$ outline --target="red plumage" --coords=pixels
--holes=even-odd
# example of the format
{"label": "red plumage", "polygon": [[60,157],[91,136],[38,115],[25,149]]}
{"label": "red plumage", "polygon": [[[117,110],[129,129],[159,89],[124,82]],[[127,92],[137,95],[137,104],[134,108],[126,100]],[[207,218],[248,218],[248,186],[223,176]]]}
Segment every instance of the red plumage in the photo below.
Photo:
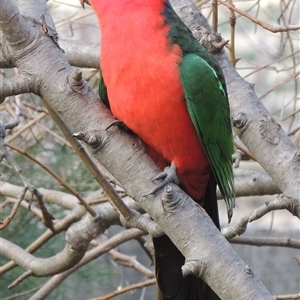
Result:
{"label": "red plumage", "polygon": [[[160,166],[171,163],[177,165],[177,174],[186,192],[197,202],[202,203],[211,171],[210,165],[205,152],[200,142],[187,110],[182,87],[180,80],[179,65],[182,59],[182,52],[178,45],[171,44],[167,36],[169,28],[160,12],[163,10],[163,1],[151,1],[151,5],[147,5],[145,1],[140,1],[140,5],[128,1],[103,1],[91,0],[91,4],[98,13],[102,30],[101,61],[101,69],[108,91],[109,102],[113,115],[139,136],[152,150],[147,151]],[[120,26],[124,21],[127,27]]]}

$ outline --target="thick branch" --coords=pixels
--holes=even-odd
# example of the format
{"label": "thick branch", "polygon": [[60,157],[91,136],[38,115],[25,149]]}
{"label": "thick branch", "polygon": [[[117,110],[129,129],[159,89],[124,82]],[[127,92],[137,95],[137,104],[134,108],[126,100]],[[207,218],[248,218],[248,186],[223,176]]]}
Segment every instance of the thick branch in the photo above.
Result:
{"label": "thick branch", "polygon": [[99,45],[90,43],[90,44],[79,41],[63,40],[59,40],[60,45],[64,51],[69,63],[73,66],[75,66],[83,68],[95,68],[99,69],[100,52],[100,48]]}
{"label": "thick branch", "polygon": [[[32,43],[30,51],[23,56],[19,56],[17,63],[23,71],[32,74],[41,79],[39,89],[40,94],[68,127],[72,133],[90,130],[99,132],[100,142],[96,148],[87,147],[92,154],[121,182],[128,194],[134,198],[165,231],[187,259],[187,263],[184,268],[184,274],[193,273],[199,275],[215,290],[222,299],[242,299],[250,295],[254,299],[273,299],[249,268],[244,264],[221,234],[215,227],[206,213],[174,185],[168,193],[173,191],[175,195],[161,198],[159,194],[143,197],[145,193],[153,188],[155,184],[150,181],[159,171],[158,167],[149,159],[137,138],[128,135],[115,127],[105,130],[113,121],[110,113],[100,102],[85,82],[81,81],[68,64],[61,51],[53,41],[43,34],[39,34],[37,43]],[[34,61],[43,62],[38,68],[34,65]],[[46,4],[41,1],[38,5],[42,7]],[[220,273],[220,268],[227,271]],[[31,26],[28,22],[25,26]],[[202,228],[196,231],[195,228]]]}
{"label": "thick branch", "polygon": [[122,243],[132,239],[143,235],[144,233],[142,231],[135,229],[130,229],[125,231],[123,231],[115,235],[107,241],[87,252],[82,260],[75,266],[71,269],[60,274],[54,276],[38,291],[28,300],[40,300],[45,299],[45,297],[49,295],[59,284],[74,272],[89,262],[97,258],[101,255],[116,247]]}
{"label": "thick branch", "polygon": [[32,255],[25,251],[23,249],[7,240],[0,238],[1,248],[2,254],[11,259],[26,269],[32,271],[33,276],[41,277],[56,274],[64,271],[68,269],[72,266],[79,262],[84,255],[86,249],[77,251],[78,250],[73,249],[70,245],[66,245],[63,251],[51,258],[36,258]]}
{"label": "thick branch", "polygon": [[26,93],[35,92],[37,91],[35,89],[36,85],[35,78],[29,75],[25,74],[21,74],[18,76],[14,76],[7,78],[1,73],[0,74],[0,80],[1,84],[0,95],[0,103],[2,103],[6,97],[13,95]]}
{"label": "thick branch", "polygon": [[265,173],[238,168],[234,169],[235,181],[235,185],[236,197],[247,196],[272,195],[276,194],[280,194],[281,192],[275,184],[269,175]]}

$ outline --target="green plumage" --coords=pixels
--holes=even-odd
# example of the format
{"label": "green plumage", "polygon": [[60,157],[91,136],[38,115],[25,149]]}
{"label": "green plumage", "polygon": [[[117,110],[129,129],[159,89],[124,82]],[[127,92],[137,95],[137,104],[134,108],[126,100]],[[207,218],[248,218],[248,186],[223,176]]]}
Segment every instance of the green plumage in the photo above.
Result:
{"label": "green plumage", "polygon": [[234,204],[234,184],[232,164],[232,154],[234,150],[232,133],[230,124],[229,107],[226,93],[222,86],[214,69],[201,57],[195,54],[186,54],[180,66],[181,79],[186,99],[187,108],[193,123],[211,164],[218,185],[227,205],[228,215],[230,221]]}
{"label": "green plumage", "polygon": [[229,222],[230,221],[235,203],[234,180],[231,157],[234,151],[234,146],[232,133],[230,123],[230,115],[225,80],[221,69],[213,56],[204,49],[194,37],[190,31],[174,11],[168,1],[164,13],[167,23],[171,25],[168,36],[172,43],[179,45],[183,52],[183,59],[180,65],[180,75],[185,95],[188,111],[197,132],[200,140],[206,152],[210,162],[218,185],[227,205]]}
{"label": "green plumage", "polygon": [[109,108],[110,108],[110,107],[107,91],[106,85],[105,85],[101,70],[100,68],[99,72],[100,70],[99,87],[99,96],[102,102]]}

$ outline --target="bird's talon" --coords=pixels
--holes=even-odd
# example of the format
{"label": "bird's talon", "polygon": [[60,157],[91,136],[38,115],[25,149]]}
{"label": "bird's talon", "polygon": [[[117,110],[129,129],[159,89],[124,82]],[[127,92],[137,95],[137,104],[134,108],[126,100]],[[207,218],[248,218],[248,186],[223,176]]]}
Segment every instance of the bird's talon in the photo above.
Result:
{"label": "bird's talon", "polygon": [[111,127],[116,126],[120,127],[124,125],[124,123],[119,120],[116,120],[114,121],[109,125],[105,128],[105,132],[106,131],[111,128]]}
{"label": "bird's talon", "polygon": [[164,180],[160,183],[148,193],[143,195],[143,196],[147,196],[156,192],[167,185],[169,183],[181,184],[180,183],[180,181],[176,174],[176,169],[177,169],[176,165],[172,165],[167,167],[166,167],[163,172],[160,173],[155,177],[151,180],[152,182],[156,180],[162,179]]}
{"label": "bird's talon", "polygon": [[86,4],[90,5],[89,1],[87,0],[79,0],[82,7],[85,8],[84,4],[85,5]]}

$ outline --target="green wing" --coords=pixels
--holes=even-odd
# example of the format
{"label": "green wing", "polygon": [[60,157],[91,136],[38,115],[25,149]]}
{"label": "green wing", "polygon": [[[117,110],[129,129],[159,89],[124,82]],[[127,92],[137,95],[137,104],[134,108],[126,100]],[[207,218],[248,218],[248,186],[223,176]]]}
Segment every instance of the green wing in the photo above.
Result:
{"label": "green wing", "polygon": [[230,117],[229,106],[226,91],[215,69],[211,67],[206,60],[196,54],[191,53],[184,55],[180,68],[181,79],[186,99],[187,108],[200,140],[206,152],[210,162],[218,185],[227,205],[228,215],[229,221],[232,216],[232,211],[235,205],[234,182],[232,163],[232,156],[234,149],[233,139],[230,122]]}
{"label": "green wing", "polygon": [[218,185],[227,205],[228,215],[230,221],[235,204],[234,181],[231,156],[234,150],[233,138],[230,123],[230,113],[224,76],[220,67],[214,58],[195,38],[192,33],[175,12],[169,2],[170,1],[166,1],[163,15],[167,24],[171,25],[168,34],[171,43],[179,45],[183,53],[183,60],[180,65],[181,80],[185,94],[187,107],[192,121],[197,131],[200,140],[206,152],[211,164]]}
{"label": "green wing", "polygon": [[102,102],[109,108],[110,108],[110,107],[107,91],[106,85],[105,85],[101,70],[100,68],[100,72],[99,87],[99,96]]}

